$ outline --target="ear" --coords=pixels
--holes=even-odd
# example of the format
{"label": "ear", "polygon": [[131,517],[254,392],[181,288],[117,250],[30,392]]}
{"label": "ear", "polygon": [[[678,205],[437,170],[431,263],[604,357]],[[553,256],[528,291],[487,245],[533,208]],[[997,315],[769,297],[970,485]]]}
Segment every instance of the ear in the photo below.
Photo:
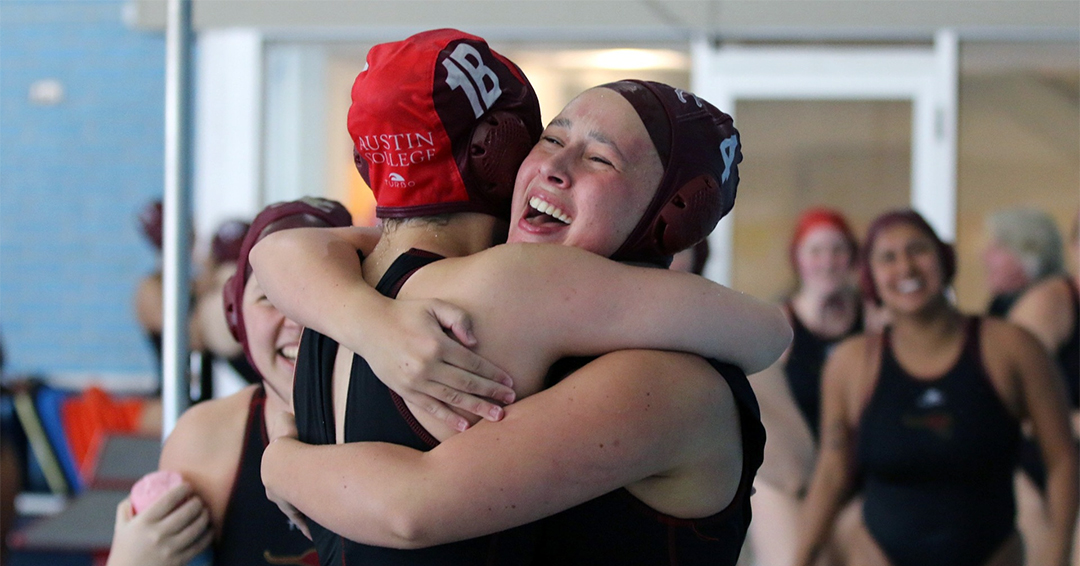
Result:
{"label": "ear", "polygon": [[534,144],[534,139],[522,118],[514,113],[503,111],[494,111],[485,116],[474,129],[469,148],[467,171],[471,178],[470,187],[477,187],[481,192],[480,197],[497,206],[507,203],[511,200],[518,169]]}
{"label": "ear", "polygon": [[656,246],[663,255],[670,255],[694,245],[706,237],[715,227],[721,217],[723,204],[719,195],[719,184],[713,174],[703,173],[683,184],[664,205],[654,221],[649,231],[653,236]]}

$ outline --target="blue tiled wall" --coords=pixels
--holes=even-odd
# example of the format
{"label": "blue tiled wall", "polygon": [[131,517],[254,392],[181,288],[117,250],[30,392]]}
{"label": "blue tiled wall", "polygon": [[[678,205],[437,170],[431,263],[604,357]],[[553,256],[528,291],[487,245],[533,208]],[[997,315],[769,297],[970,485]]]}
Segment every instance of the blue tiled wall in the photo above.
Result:
{"label": "blue tiled wall", "polygon": [[[0,0],[0,332],[4,340],[6,372],[47,374],[75,372],[144,375],[153,371],[150,349],[138,330],[132,305],[133,290],[140,277],[155,267],[156,257],[138,232],[134,214],[144,203],[161,195],[163,185],[164,35],[130,30],[122,21],[123,0]],[[43,79],[57,79],[64,87],[64,100],[52,106],[31,104],[28,94],[32,84]]]}

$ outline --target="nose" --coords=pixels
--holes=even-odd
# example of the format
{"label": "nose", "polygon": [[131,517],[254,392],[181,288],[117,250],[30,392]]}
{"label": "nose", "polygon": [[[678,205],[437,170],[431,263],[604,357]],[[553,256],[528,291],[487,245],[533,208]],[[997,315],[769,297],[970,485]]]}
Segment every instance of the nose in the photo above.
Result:
{"label": "nose", "polygon": [[569,155],[569,151],[565,149],[561,149],[550,154],[540,163],[539,171],[549,185],[559,188],[565,189],[569,188],[572,178],[568,161]]}

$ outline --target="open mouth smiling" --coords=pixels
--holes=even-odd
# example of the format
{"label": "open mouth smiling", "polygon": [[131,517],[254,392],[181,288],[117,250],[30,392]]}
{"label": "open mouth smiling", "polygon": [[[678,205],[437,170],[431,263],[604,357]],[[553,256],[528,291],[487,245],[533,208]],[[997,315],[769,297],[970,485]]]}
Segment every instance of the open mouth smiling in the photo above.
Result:
{"label": "open mouth smiling", "polygon": [[285,346],[277,349],[277,353],[280,357],[284,358],[290,362],[295,362],[298,354],[298,344],[291,345]]}
{"label": "open mouth smiling", "polygon": [[526,213],[525,219],[534,225],[539,225],[552,222],[556,222],[566,225],[570,225],[573,219],[561,209],[542,199],[534,196],[529,201],[529,208]]}

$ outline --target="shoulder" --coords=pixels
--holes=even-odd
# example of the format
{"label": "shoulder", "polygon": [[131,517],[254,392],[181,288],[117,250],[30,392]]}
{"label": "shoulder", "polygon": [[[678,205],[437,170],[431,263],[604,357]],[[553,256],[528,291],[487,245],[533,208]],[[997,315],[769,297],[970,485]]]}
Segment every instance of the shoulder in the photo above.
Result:
{"label": "shoulder", "polygon": [[196,404],[182,414],[175,427],[166,440],[162,450],[161,467],[181,471],[194,468],[205,468],[220,465],[221,461],[238,457],[251,399],[258,385],[251,385],[230,396]]}
{"label": "shoulder", "polygon": [[827,359],[822,374],[823,397],[827,402],[834,401],[840,403],[851,418],[860,413],[876,384],[880,370],[881,356],[884,341],[881,333],[869,332],[850,337],[841,342]]}
{"label": "shoulder", "polygon": [[1071,303],[1071,287],[1068,281],[1062,277],[1052,277],[1035,285],[1024,293],[1013,307],[1010,312],[1019,312],[1030,311],[1043,314],[1049,314],[1062,309]]}
{"label": "shoulder", "polygon": [[589,379],[592,386],[597,387],[602,396],[615,402],[644,401],[643,409],[675,411],[692,421],[714,414],[716,410],[734,410],[732,389],[727,380],[729,371],[743,375],[736,367],[723,364],[715,366],[699,356],[676,352],[649,350],[623,350],[601,356],[577,372],[579,378]]}
{"label": "shoulder", "polygon": [[458,268],[465,268],[482,273],[496,271],[505,277],[517,274],[528,276],[539,273],[550,274],[576,269],[582,264],[607,265],[619,265],[613,261],[588,251],[573,247],[551,244],[523,243],[509,243],[499,245],[468,256],[437,263]]}
{"label": "shoulder", "polygon": [[825,364],[840,368],[852,369],[863,368],[879,354],[883,341],[883,335],[878,332],[868,332],[849,337],[838,343]]}
{"label": "shoulder", "polygon": [[979,321],[981,337],[983,344],[983,350],[989,352],[1013,352],[1033,348],[1041,348],[1037,339],[1030,330],[1014,322],[994,317],[980,317]]}
{"label": "shoulder", "polygon": [[1068,336],[1077,313],[1072,308],[1072,291],[1070,282],[1063,277],[1053,277],[1036,285],[1024,293],[1009,312],[1009,320],[1033,331],[1049,347],[1054,347]]}

